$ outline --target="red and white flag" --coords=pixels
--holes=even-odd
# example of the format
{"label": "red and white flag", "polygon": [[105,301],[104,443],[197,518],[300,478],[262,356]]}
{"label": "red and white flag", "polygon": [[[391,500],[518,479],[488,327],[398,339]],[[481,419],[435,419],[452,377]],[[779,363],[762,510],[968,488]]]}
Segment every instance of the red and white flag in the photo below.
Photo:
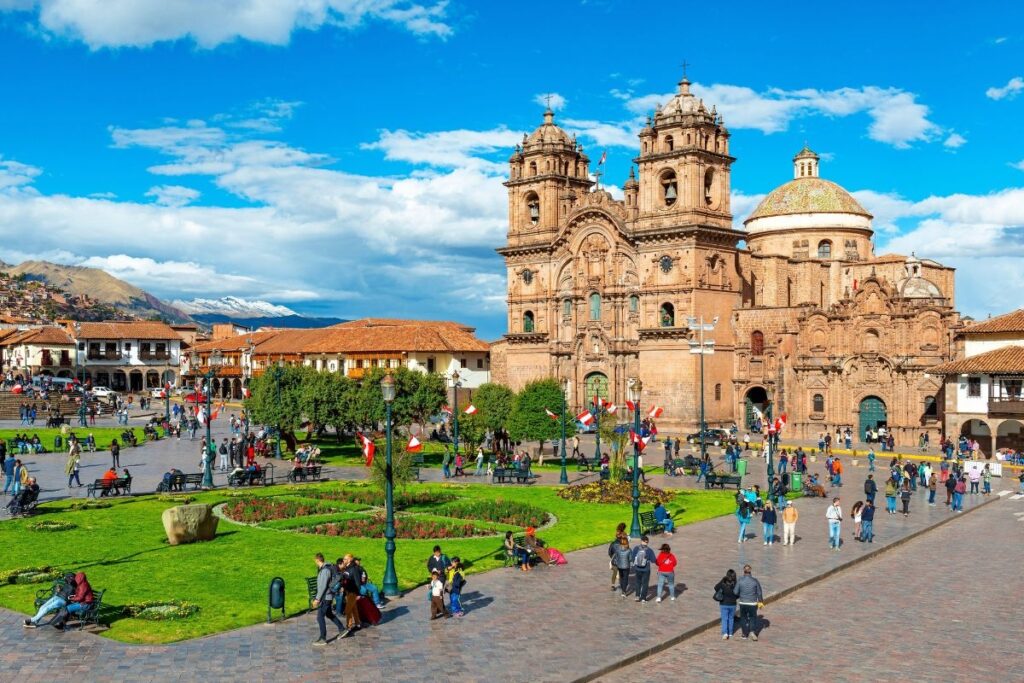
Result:
{"label": "red and white flag", "polygon": [[606,412],[609,414],[613,414],[617,411],[617,407],[614,403],[610,403],[606,402],[605,405]]}
{"label": "red and white flag", "polygon": [[635,411],[637,407],[636,403],[630,400],[627,400],[625,405],[630,412]]}
{"label": "red and white flag", "polygon": [[629,433],[631,442],[638,447],[641,452],[644,450],[651,439],[651,436],[641,437],[639,434],[632,430],[631,429]]}
{"label": "red and white flag", "polygon": [[476,413],[477,412],[477,408],[472,404],[470,404],[464,411],[464,413],[468,415],[472,415]]}
{"label": "red and white flag", "polygon": [[411,452],[418,452],[422,450],[422,444],[416,436],[412,436],[409,441],[406,447],[406,451]]}
{"label": "red and white flag", "polygon": [[596,394],[595,393],[592,403],[595,407],[600,408],[604,405],[604,401]]}
{"label": "red and white flag", "polygon": [[248,387],[244,388],[243,389],[243,398],[247,399],[251,397],[251,393]]}
{"label": "red and white flag", "polygon": [[545,407],[545,412],[549,418],[550,417],[553,420],[558,420],[559,416],[555,413],[546,408]]}
{"label": "red and white flag", "polygon": [[207,420],[207,416],[206,412],[205,407],[198,409],[197,416],[198,423],[202,426],[205,426]]}
{"label": "red and white flag", "polygon": [[783,429],[786,424],[787,415],[783,412],[775,421],[774,428],[774,432],[781,433]]}
{"label": "red and white flag", "polygon": [[357,438],[361,445],[363,454],[365,459],[365,463],[367,467],[372,466],[375,450],[375,445],[373,441],[360,432],[357,432]]}
{"label": "red and white flag", "polygon": [[601,156],[597,164],[598,166],[602,165],[606,162],[607,154],[607,150],[603,151]]}
{"label": "red and white flag", "polygon": [[577,420],[585,426],[589,426],[593,422],[594,418],[593,414],[588,410],[581,413],[577,416]]}
{"label": "red and white flag", "polygon": [[452,408],[448,405],[443,405],[441,409],[441,412],[446,414],[451,415],[453,414]]}
{"label": "red and white flag", "polygon": [[653,406],[649,412],[648,417],[653,419],[658,418],[663,414],[663,408],[659,406]]}

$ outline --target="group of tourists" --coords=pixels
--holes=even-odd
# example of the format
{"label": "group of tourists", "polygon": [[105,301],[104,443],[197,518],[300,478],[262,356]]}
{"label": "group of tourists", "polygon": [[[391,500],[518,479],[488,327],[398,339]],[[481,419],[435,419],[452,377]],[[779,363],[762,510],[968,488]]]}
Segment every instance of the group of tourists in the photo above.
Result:
{"label": "group of tourists", "polygon": [[[351,554],[346,554],[334,563],[327,562],[322,553],[316,553],[314,560],[317,567],[316,590],[311,606],[317,611],[316,616],[319,632],[318,638],[312,642],[315,647],[328,644],[326,623],[330,620],[338,629],[338,638],[349,637],[365,625],[376,625],[381,619],[379,608],[384,605],[378,588],[371,582],[359,559]],[[338,618],[338,614],[345,616],[345,624]]]}

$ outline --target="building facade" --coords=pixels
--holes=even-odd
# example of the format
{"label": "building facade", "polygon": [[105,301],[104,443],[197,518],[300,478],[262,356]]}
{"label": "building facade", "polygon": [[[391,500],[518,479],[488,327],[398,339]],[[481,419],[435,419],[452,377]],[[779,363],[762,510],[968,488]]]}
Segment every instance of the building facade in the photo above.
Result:
{"label": "building facade", "polygon": [[[923,258],[873,254],[871,215],[843,188],[820,177],[820,157],[806,147],[793,158],[793,178],[768,195],[738,231],[730,208],[731,164],[730,135],[720,115],[693,95],[685,77],[676,95],[650,119],[639,135],[636,163],[619,201],[590,182],[589,161],[580,145],[556,125],[549,110],[541,126],[516,147],[510,159],[508,242],[497,251],[505,258],[508,286],[508,334],[491,348],[495,379],[518,389],[530,380],[552,376],[569,381],[571,403],[579,409],[597,395],[623,403],[629,377],[643,379],[645,404],[664,407],[663,424],[695,429],[701,404],[700,357],[704,358],[705,419],[712,424],[751,423],[755,408],[789,414],[791,435],[811,438],[827,428],[850,425],[860,433],[884,424],[900,440],[942,428],[933,406],[940,405],[941,383],[925,374],[926,368],[953,357],[952,332],[960,322],[953,306],[953,269]],[[701,322],[714,327],[703,334],[716,347],[713,355],[692,354]]]}

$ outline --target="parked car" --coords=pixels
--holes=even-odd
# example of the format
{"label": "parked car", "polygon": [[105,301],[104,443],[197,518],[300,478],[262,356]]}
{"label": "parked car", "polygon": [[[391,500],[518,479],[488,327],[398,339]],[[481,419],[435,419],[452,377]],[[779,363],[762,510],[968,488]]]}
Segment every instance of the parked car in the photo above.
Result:
{"label": "parked car", "polygon": [[[704,430],[704,440],[706,445],[719,446],[729,441],[730,437],[728,430],[715,428],[709,428]],[[701,432],[691,433],[686,437],[687,443],[694,444],[700,443],[701,437]]]}
{"label": "parked car", "polygon": [[152,398],[163,399],[165,398],[165,389],[161,388],[158,388],[150,390],[150,395]]}
{"label": "parked car", "polygon": [[103,386],[93,386],[90,391],[93,397],[98,398],[109,398],[112,396],[116,395],[116,392],[107,387]]}

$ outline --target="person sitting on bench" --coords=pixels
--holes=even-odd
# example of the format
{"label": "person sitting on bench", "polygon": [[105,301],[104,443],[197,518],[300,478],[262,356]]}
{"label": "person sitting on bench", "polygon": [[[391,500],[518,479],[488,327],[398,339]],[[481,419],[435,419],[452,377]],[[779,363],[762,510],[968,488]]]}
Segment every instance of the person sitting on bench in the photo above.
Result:
{"label": "person sitting on bench", "polygon": [[816,473],[811,475],[810,479],[806,487],[808,492],[811,497],[825,497],[826,493],[824,487],[819,482],[818,476]]}
{"label": "person sitting on bench", "polygon": [[70,615],[78,614],[89,609],[94,601],[94,597],[92,589],[84,572],[79,572],[74,576],[75,591],[65,606],[58,611],[57,615],[52,624],[57,630],[64,630],[64,626]]}
{"label": "person sitting on bench", "polygon": [[669,511],[663,506],[661,502],[657,502],[653,509],[655,520],[664,527],[665,533],[670,535],[674,534],[675,524],[671,517]]}
{"label": "person sitting on bench", "polygon": [[110,496],[114,486],[114,483],[118,478],[115,467],[111,467],[106,471],[101,479],[103,483],[101,497]]}
{"label": "person sitting on bench", "polygon": [[[35,616],[24,620],[24,627],[29,628],[36,628],[46,615],[64,608],[76,593],[76,575],[67,574],[58,582],[54,586],[53,595],[40,606]],[[49,623],[54,623],[54,619]]]}
{"label": "person sitting on bench", "polygon": [[536,530],[532,526],[525,529],[524,545],[528,552],[535,555],[545,564],[550,564],[551,560],[550,554],[541,541],[536,536]]}

